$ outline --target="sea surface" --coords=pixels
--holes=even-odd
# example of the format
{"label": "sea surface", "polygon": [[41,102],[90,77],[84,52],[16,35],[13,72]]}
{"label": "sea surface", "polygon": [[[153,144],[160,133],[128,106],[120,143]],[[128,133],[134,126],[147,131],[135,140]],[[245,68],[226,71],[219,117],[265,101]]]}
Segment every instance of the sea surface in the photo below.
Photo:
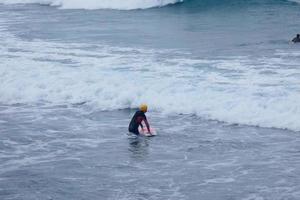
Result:
{"label": "sea surface", "polygon": [[[300,1],[275,0],[58,0],[0,0],[0,200],[9,200],[209,200],[300,200],[300,45],[289,42],[300,30]],[[141,103],[147,103],[149,107],[147,115],[151,125],[157,130],[159,135],[149,138],[129,136],[127,129],[130,119]]]}

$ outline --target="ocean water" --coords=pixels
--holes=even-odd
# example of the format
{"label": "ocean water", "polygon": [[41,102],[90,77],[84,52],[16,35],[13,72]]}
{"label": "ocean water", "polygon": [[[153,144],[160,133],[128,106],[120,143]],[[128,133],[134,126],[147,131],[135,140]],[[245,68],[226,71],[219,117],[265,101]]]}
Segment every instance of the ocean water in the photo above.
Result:
{"label": "ocean water", "polygon": [[[300,45],[290,43],[291,39],[299,32],[300,2],[283,0],[116,0],[0,0],[0,199],[40,200],[45,199],[210,199],[280,200],[300,198],[300,121]],[[158,131],[158,136],[151,138],[133,138],[127,135],[127,128],[130,118],[140,103],[147,103],[149,107],[148,117],[151,123]]]}

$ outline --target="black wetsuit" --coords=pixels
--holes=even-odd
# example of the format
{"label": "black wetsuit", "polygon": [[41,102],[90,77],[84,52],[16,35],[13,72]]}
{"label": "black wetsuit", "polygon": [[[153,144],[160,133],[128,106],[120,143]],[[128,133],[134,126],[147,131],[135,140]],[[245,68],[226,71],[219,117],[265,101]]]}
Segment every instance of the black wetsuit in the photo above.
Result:
{"label": "black wetsuit", "polygon": [[295,43],[296,43],[300,42],[300,37],[296,37],[291,41]]}
{"label": "black wetsuit", "polygon": [[145,121],[147,125],[148,124],[147,119],[144,113],[145,112],[139,111],[138,111],[134,114],[133,118],[132,118],[128,128],[129,132],[133,133],[137,135],[139,134],[138,128],[141,124],[142,127],[142,121]]}

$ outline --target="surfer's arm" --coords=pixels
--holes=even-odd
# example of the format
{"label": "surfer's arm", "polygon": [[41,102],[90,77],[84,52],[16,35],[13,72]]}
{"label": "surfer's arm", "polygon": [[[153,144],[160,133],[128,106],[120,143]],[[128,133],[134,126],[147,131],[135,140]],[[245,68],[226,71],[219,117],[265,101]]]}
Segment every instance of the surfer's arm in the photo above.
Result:
{"label": "surfer's arm", "polygon": [[145,123],[149,133],[151,133],[149,124],[146,118],[144,121]]}

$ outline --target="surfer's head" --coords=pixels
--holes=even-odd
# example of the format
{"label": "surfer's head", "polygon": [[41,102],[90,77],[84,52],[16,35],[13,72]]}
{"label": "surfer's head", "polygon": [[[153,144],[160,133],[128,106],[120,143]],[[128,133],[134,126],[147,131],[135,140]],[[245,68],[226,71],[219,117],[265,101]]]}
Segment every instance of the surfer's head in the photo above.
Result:
{"label": "surfer's head", "polygon": [[300,34],[297,34],[297,38],[300,38]]}
{"label": "surfer's head", "polygon": [[141,111],[145,113],[147,112],[148,106],[145,104],[141,104],[139,108],[140,110]]}

